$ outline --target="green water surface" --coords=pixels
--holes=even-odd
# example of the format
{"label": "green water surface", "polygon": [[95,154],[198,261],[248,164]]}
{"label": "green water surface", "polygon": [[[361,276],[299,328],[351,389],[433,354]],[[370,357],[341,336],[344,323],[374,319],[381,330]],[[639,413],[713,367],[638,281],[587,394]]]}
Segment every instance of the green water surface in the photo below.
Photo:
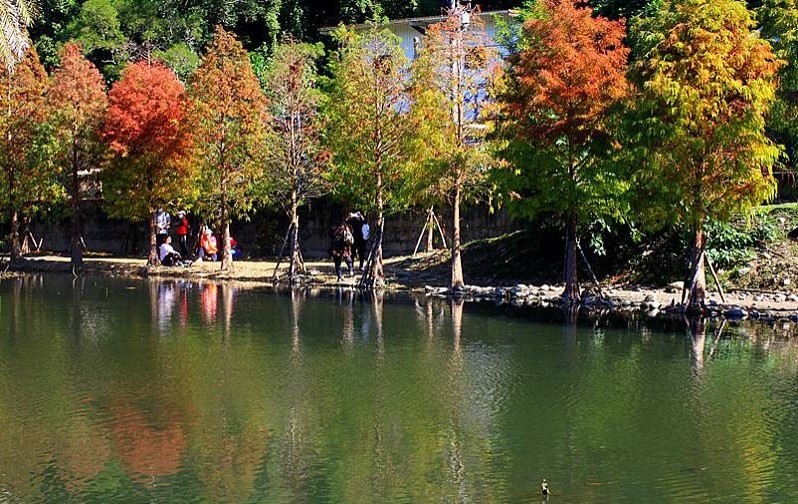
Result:
{"label": "green water surface", "polygon": [[375,297],[350,293],[292,294],[207,283],[153,282],[44,276],[0,281],[0,503],[541,503],[540,480],[546,477],[552,490],[549,503],[798,503],[798,342],[781,327],[707,325],[693,338],[684,324],[631,320],[563,325],[487,307],[399,296]]}

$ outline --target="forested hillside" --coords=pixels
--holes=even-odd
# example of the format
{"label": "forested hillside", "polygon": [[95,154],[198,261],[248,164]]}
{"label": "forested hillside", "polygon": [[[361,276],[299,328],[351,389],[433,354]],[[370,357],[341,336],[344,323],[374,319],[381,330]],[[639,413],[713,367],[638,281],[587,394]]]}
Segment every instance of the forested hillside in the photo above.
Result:
{"label": "forested hillside", "polygon": [[[212,38],[215,26],[220,25],[237,34],[249,51],[259,50],[268,53],[282,35],[291,35],[298,39],[312,41],[319,40],[319,27],[358,22],[380,15],[390,18],[439,14],[444,3],[440,0],[411,0],[403,1],[381,0],[243,0],[236,2],[221,0],[182,1],[174,0],[40,0],[40,12],[30,32],[45,67],[52,67],[57,61],[58,48],[67,40],[76,39],[109,80],[116,80],[125,62],[150,57],[164,60],[181,74],[186,75],[197,66],[203,49]],[[513,0],[486,0],[479,3],[483,10],[504,9],[521,3]]]}

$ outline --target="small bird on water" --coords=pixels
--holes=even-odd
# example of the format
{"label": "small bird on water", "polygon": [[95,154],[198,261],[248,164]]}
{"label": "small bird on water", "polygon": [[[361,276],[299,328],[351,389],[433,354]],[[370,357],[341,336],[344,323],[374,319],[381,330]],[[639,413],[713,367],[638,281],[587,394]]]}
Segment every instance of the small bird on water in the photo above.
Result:
{"label": "small bird on water", "polygon": [[542,480],[541,489],[541,493],[543,497],[547,497],[549,494],[549,489],[548,484],[545,478]]}

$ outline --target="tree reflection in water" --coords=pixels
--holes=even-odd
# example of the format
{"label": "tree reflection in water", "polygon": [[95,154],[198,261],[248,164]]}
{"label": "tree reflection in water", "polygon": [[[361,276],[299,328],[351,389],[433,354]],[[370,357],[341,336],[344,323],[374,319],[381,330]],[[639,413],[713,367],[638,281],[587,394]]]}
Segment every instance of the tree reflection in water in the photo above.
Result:
{"label": "tree reflection in water", "polygon": [[[781,326],[694,321],[686,338],[684,326],[637,318],[577,324],[576,314],[566,313],[565,324],[536,324],[514,314],[504,317],[481,306],[422,297],[391,302],[392,294],[376,296],[345,290],[318,298],[306,290],[272,296],[230,285],[61,279],[45,278],[0,281],[0,492],[11,492],[8,502],[222,502],[525,502],[538,496],[540,477],[551,479],[557,500],[576,502],[671,502],[678,497],[691,504],[719,498],[740,502],[766,500],[793,502],[798,464],[797,406],[798,344]],[[160,336],[177,330],[180,337]]]}

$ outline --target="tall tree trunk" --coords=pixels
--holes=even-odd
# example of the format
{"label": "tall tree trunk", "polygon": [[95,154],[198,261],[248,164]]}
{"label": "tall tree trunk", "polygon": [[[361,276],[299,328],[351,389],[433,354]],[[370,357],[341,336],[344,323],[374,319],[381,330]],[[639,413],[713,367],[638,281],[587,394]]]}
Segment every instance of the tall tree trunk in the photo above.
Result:
{"label": "tall tree trunk", "polygon": [[[221,270],[226,271],[232,270],[233,266],[233,261],[230,243],[230,224],[229,219],[225,215],[222,222],[222,247],[221,254],[222,252]],[[223,215],[228,212],[223,211]]]}
{"label": "tall tree trunk", "polygon": [[292,192],[291,199],[291,209],[290,214],[291,226],[291,230],[289,238],[290,244],[289,282],[294,282],[298,277],[299,273],[303,268],[301,257],[299,239],[299,229],[298,208],[296,192]]}
{"label": "tall tree trunk", "polygon": [[426,252],[434,252],[434,235],[435,225],[433,209],[430,209],[427,219],[426,226],[426,232],[427,230],[426,239],[426,244],[425,248]]}
{"label": "tall tree trunk", "polygon": [[157,229],[155,215],[155,209],[151,208],[149,212],[149,252],[147,266],[156,266],[160,264],[158,252],[157,239]]}
{"label": "tall tree trunk", "polygon": [[[688,309],[699,309],[703,307],[705,302],[706,292],[705,262],[703,255],[706,245],[703,223],[699,223],[696,229],[694,239],[694,256],[691,262],[694,266],[690,280],[693,287],[689,297],[690,301]],[[696,280],[694,285],[692,282],[693,276]]]}
{"label": "tall tree trunk", "polygon": [[82,223],[79,179],[77,166],[73,166],[76,162],[75,157],[73,153],[73,162],[71,186],[71,199],[72,222],[71,229],[71,260],[72,266],[79,267],[83,265]]}
{"label": "tall tree trunk", "polygon": [[374,249],[374,256],[372,259],[372,264],[371,271],[369,276],[373,286],[377,286],[384,283],[383,257],[382,246],[384,230],[384,204],[382,190],[382,173],[378,171],[377,175],[375,201],[376,206],[378,210],[376,243]]}
{"label": "tall tree trunk", "polygon": [[12,262],[16,262],[21,261],[23,257],[21,245],[19,227],[20,229],[19,218],[19,214],[16,209],[12,209],[10,215],[10,224],[11,228],[10,237],[10,256]]}
{"label": "tall tree trunk", "polygon": [[377,241],[374,248],[374,256],[372,259],[372,263],[370,275],[373,287],[384,283],[383,257],[382,246],[384,230],[384,215],[382,210],[378,211],[377,224],[377,234],[376,239]]}
{"label": "tall tree trunk", "polygon": [[465,285],[462,267],[460,233],[460,215],[461,189],[458,182],[455,187],[455,192],[453,204],[453,233],[452,246],[451,269],[451,284],[450,286],[452,290],[462,290]]}
{"label": "tall tree trunk", "polygon": [[566,243],[564,273],[565,287],[562,296],[564,302],[568,304],[574,304],[580,302],[579,284],[577,274],[577,256],[576,243],[577,219],[575,214],[572,212],[568,214],[566,224]]}

